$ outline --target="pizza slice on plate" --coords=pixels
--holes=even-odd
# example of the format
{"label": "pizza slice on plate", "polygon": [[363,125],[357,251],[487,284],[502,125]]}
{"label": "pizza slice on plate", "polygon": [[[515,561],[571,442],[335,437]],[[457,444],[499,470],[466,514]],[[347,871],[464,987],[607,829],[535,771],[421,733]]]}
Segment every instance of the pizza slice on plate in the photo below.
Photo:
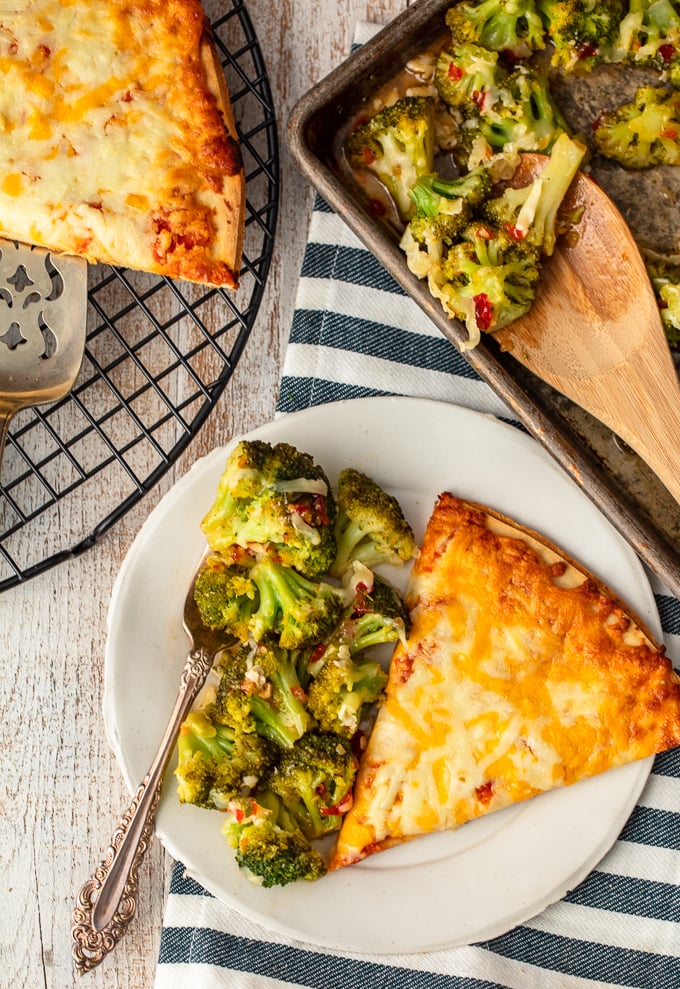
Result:
{"label": "pizza slice on plate", "polygon": [[245,182],[236,131],[226,84],[200,0],[97,0],[19,0],[3,4],[0,20],[0,236],[116,265],[234,289],[238,282],[243,239]]}
{"label": "pizza slice on plate", "polygon": [[483,507],[443,493],[435,506],[406,592],[413,623],[406,647],[398,646],[392,661],[386,695],[359,769],[353,806],[344,821],[329,866],[336,869],[415,836],[451,829],[493,811],[667,749],[680,744],[680,682],[662,648],[609,589],[542,537]]}

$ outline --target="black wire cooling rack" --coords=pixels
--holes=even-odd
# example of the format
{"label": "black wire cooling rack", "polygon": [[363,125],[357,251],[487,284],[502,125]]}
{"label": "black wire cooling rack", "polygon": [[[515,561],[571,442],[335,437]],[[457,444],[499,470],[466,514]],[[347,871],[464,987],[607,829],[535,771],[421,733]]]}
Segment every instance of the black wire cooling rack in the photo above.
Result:
{"label": "black wire cooling rack", "polygon": [[231,8],[212,23],[215,42],[228,80],[246,172],[247,214],[241,285],[236,293],[101,265],[89,267],[87,342],[81,372],[69,396],[51,406],[21,411],[12,421],[0,477],[0,590],[4,590],[88,549],[158,482],[192,440],[225,387],[239,359],[259,309],[271,260],[278,207],[278,137],[268,77],[256,35],[243,2],[231,0]]}

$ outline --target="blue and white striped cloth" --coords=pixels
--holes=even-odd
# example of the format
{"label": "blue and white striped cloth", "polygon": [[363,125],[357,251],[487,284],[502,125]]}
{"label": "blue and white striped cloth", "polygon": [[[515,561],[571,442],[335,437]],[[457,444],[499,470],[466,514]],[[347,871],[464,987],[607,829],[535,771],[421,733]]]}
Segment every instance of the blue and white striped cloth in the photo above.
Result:
{"label": "blue and white striped cloth", "polygon": [[[629,989],[680,989],[680,749],[658,757],[642,797],[611,851],[582,884],[530,922],[483,944],[421,954],[382,956],[346,954],[296,942],[260,927],[220,902],[185,875],[181,862],[175,866],[166,907],[155,989],[407,989],[564,989],[618,987]],[[375,395],[402,394],[451,402],[509,419],[508,410],[322,200],[316,199],[280,388],[279,411],[285,413],[330,401]],[[652,579],[667,649],[676,666],[680,666],[680,603]]]}

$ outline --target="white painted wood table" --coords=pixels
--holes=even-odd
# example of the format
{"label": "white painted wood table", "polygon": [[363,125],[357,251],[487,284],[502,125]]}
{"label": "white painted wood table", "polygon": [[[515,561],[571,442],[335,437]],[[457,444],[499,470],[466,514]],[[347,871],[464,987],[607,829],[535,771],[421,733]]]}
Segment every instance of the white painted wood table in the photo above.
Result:
{"label": "white painted wood table", "polygon": [[4,755],[0,771],[0,987],[10,989],[67,989],[74,984],[125,989],[152,989],[171,860],[154,838],[141,871],[139,910],[126,937],[98,969],[79,980],[71,962],[70,919],[77,891],[96,865],[130,797],[106,740],[101,710],[107,609],[114,578],[139,528],[161,497],[196,459],[223,442],[273,418],[281,363],[291,317],[313,195],[292,164],[283,140],[284,124],[296,99],[346,57],[356,21],[386,22],[406,6],[405,0],[248,0],[247,7],[264,53],[275,103],[281,141],[281,199],[274,257],[263,304],[243,356],[217,408],[173,470],[93,548],[77,558],[0,595],[0,704]]}

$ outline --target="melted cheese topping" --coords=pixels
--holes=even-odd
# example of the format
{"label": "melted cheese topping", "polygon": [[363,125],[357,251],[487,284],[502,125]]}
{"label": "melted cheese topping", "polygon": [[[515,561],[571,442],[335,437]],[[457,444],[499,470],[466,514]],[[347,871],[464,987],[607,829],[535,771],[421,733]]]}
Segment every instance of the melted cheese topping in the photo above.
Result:
{"label": "melted cheese topping", "polygon": [[[96,260],[220,284],[234,284],[234,258],[219,257],[219,226],[227,208],[225,179],[242,171],[237,148],[218,106],[219,92],[210,92],[203,57],[205,19],[198,0],[99,0],[94,4],[69,0],[36,0],[1,5],[0,25],[0,234]],[[238,224],[239,202],[230,205],[228,222]]]}
{"label": "melted cheese topping", "polygon": [[359,770],[353,807],[345,819],[331,863],[333,869],[404,839],[428,832],[451,829],[488,812],[680,744],[680,682],[664,654],[608,590],[533,533],[444,494],[435,508],[406,593],[413,623],[406,649],[399,645],[393,657],[387,692]]}

